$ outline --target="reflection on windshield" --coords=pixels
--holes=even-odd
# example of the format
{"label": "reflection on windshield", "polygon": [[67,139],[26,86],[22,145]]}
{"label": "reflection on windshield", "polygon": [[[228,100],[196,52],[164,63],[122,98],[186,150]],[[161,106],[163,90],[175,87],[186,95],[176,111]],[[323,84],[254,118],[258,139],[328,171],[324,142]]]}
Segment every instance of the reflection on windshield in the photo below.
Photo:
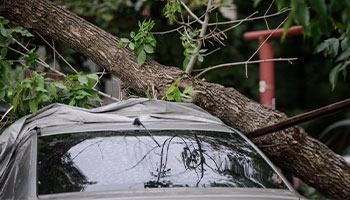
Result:
{"label": "reflection on windshield", "polygon": [[94,132],[67,134],[39,137],[38,178],[38,194],[46,194],[79,191],[97,191],[168,187],[245,187],[268,188],[287,188],[279,177],[254,149],[236,133],[230,133],[206,131],[197,131],[172,130],[168,131],[152,131],[153,137],[160,144],[160,148],[147,133],[141,131],[117,132]]}

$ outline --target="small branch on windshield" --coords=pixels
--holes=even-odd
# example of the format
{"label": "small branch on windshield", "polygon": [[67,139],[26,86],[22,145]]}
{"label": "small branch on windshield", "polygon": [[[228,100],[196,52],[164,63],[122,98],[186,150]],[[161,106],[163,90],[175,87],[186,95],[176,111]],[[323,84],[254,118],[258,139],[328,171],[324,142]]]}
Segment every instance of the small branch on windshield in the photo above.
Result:
{"label": "small branch on windshield", "polygon": [[201,174],[201,176],[199,180],[198,180],[196,184],[197,188],[200,182],[203,178],[204,174],[204,169],[205,157],[203,155],[203,151],[201,147],[201,144],[197,136],[198,135],[194,133],[195,138],[198,146],[200,157]]}

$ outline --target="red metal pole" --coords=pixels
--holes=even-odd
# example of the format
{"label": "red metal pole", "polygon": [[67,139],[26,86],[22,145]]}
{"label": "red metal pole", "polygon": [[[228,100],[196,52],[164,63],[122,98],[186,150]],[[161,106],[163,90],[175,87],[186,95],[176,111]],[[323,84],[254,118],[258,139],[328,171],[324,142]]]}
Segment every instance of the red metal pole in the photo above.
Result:
{"label": "red metal pole", "polygon": [[[260,100],[261,104],[262,104],[267,107],[273,109],[275,109],[275,105],[274,86],[274,62],[270,61],[271,62],[264,62],[260,63],[260,79],[259,84]],[[274,40],[270,40],[266,41],[263,46],[263,41],[264,43],[265,38],[261,37],[260,39],[259,37],[259,45],[262,45],[261,50],[260,48],[259,55],[259,59],[261,60],[274,58],[273,41]]]}

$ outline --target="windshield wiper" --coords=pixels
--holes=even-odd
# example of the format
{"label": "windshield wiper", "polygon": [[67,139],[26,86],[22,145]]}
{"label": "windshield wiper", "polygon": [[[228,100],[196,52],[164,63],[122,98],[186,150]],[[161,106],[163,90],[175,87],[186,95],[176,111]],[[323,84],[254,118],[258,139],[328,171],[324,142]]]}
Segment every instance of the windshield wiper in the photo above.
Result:
{"label": "windshield wiper", "polygon": [[150,132],[143,124],[139,119],[140,118],[135,118],[134,123],[133,121],[132,125],[141,126],[143,127],[150,136],[154,142],[159,146],[157,147],[161,147],[160,145],[155,139]]}

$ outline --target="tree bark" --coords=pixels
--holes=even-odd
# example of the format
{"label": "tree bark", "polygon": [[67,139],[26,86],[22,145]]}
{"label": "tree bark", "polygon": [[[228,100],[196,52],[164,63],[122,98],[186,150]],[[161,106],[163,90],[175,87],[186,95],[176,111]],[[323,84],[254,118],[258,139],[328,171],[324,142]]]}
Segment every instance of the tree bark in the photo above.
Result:
{"label": "tree bark", "polygon": [[[205,91],[205,94],[197,94],[191,101],[222,120],[228,125],[244,132],[249,132],[262,127],[279,122],[286,119],[286,115],[276,110],[270,110],[244,96],[233,88],[226,88],[217,84],[202,82],[190,76],[177,68],[164,66],[154,61],[148,59],[142,67],[137,66],[137,60],[133,52],[128,49],[119,47],[117,44],[120,40],[116,37],[95,26],[79,17],[47,0],[0,0],[0,15],[17,22],[33,32],[37,32],[60,42],[90,58],[94,62],[117,76],[128,86],[143,94],[149,88],[154,87],[158,94],[163,94],[170,85],[176,80],[180,80],[180,86],[184,88],[190,85],[198,90]],[[278,166],[291,172],[326,196],[333,199],[350,199],[350,168],[345,162],[343,158],[330,150],[327,146],[312,138],[306,133],[296,127],[292,127],[275,133],[253,139],[254,143]]]}

